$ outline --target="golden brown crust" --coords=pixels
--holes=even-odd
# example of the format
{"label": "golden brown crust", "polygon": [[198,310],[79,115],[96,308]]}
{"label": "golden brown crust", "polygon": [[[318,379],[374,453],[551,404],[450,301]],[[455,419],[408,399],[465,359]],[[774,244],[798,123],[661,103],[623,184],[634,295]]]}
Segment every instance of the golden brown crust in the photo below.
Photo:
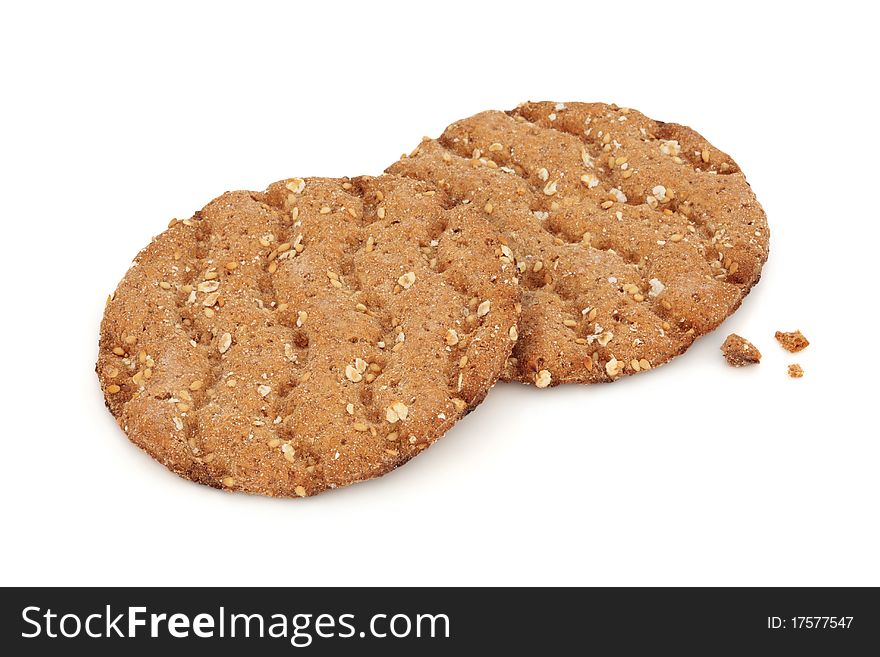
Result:
{"label": "golden brown crust", "polygon": [[758,279],[768,252],[769,231],[763,211],[735,162],[688,127],[651,120],[638,112],[604,104],[529,102],[508,113],[488,111],[450,125],[438,140],[425,140],[413,153],[388,168],[390,172],[426,181],[449,194],[455,202],[478,208],[502,231],[521,271],[523,292],[520,337],[503,378],[545,386],[571,382],[604,382],[660,365],[686,350],[695,338],[712,330],[732,313]]}
{"label": "golden brown crust", "polygon": [[760,362],[762,356],[759,350],[749,341],[736,334],[730,334],[721,346],[721,350],[729,365],[736,367],[741,367],[745,365],[756,364]]}
{"label": "golden brown crust", "polygon": [[795,363],[788,366],[788,375],[792,378],[802,378],[804,375],[804,371],[801,365]]}
{"label": "golden brown crust", "polygon": [[390,176],[374,178],[289,180],[274,184],[264,193],[234,192],[223,194],[190,219],[174,223],[139,254],[108,304],[102,324],[97,371],[108,407],[131,440],[175,472],[201,484],[274,496],[303,496],[388,473],[431,444],[483,398],[501,373],[515,338],[518,290],[514,265],[504,256],[497,232],[472,208],[456,206],[421,182]]}

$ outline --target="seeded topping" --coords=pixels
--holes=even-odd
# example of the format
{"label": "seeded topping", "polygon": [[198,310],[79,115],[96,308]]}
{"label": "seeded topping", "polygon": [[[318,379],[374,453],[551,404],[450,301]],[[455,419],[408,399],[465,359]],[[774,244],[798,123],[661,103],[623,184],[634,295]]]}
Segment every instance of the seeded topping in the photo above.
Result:
{"label": "seeded topping", "polygon": [[[758,278],[767,254],[768,233],[765,215],[735,162],[691,129],[676,124],[654,121],[636,111],[598,103],[567,103],[561,112],[553,102],[524,103],[508,113],[489,111],[451,124],[437,140],[423,140],[417,150],[387,169],[439,188],[457,205],[492,209],[484,214],[500,231],[510,254],[502,252],[499,259],[514,265],[521,274],[523,314],[517,325],[518,339],[503,378],[534,382],[535,373],[547,368],[555,382],[604,382],[655,367],[684,352],[696,338],[716,328],[737,307]],[[582,308],[596,312],[592,318],[576,319]]]}
{"label": "seeded topping", "polygon": [[285,187],[293,193],[298,194],[302,192],[305,188],[305,180],[298,178],[294,178],[286,183]]}
{"label": "seeded topping", "polygon": [[287,180],[261,192],[225,193],[190,219],[174,222],[142,252],[106,306],[97,370],[108,406],[134,442],[180,475],[214,486],[278,496],[306,496],[384,474],[426,449],[484,396],[499,376],[513,346],[508,331],[516,322],[518,289],[515,256],[488,223],[483,203],[469,207],[454,204],[441,189],[408,179],[386,176],[376,178]]}
{"label": "seeded topping", "polygon": [[395,401],[385,409],[385,416],[387,421],[393,424],[399,421],[406,420],[408,416],[408,407],[400,401]]}
{"label": "seeded topping", "polygon": [[416,280],[416,276],[414,272],[409,272],[402,275],[398,278],[398,283],[401,287],[405,289],[409,289],[414,284]]}

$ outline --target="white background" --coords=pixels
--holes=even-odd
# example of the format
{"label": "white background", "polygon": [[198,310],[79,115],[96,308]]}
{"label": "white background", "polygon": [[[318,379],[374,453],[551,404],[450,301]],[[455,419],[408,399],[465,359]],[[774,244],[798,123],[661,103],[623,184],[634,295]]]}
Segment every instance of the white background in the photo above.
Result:
{"label": "white background", "polygon": [[[0,584],[285,584],[879,585],[880,458],[876,419],[878,363],[877,350],[878,129],[876,20],[855,3],[579,3],[447,2],[439,3],[64,3],[4,3],[0,18],[3,275]],[[640,109],[651,117],[691,125],[738,161],[766,210],[772,228],[771,255],[762,280],[737,314],[669,366],[610,385],[546,389],[500,384],[476,411],[421,457],[382,479],[304,500],[276,500],[219,492],[178,479],[130,444],[107,412],[93,371],[102,306],[137,251],[173,217],[186,217],[226,189],[257,189],[288,176],[376,174],[425,135],[437,136],[448,123],[488,108],[507,109],[526,99],[605,101]],[[758,367],[734,371],[724,363],[717,347],[731,330],[752,339],[766,357]],[[775,344],[773,331],[801,328],[813,344],[795,357]],[[788,379],[785,366],[797,360],[807,372],[802,380]]]}

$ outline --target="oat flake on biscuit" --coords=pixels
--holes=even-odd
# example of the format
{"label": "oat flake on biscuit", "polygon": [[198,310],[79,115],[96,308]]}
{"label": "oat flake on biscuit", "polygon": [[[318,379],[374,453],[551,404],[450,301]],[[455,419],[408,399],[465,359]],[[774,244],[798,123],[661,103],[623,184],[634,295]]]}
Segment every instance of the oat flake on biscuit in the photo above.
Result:
{"label": "oat flake on biscuit", "polygon": [[518,292],[515,265],[504,255],[498,233],[476,208],[457,205],[422,182],[388,175],[361,179],[293,179],[274,184],[265,193],[233,192],[221,195],[190,219],[175,222],[139,254],[105,309],[97,370],[107,405],[131,440],[179,475],[212,486],[276,496],[304,496],[384,474],[429,446],[484,397],[503,370],[516,336]]}
{"label": "oat flake on biscuit", "polygon": [[438,140],[424,140],[415,151],[388,168],[389,172],[428,182],[449,195],[456,204],[483,209],[484,215],[501,230],[521,274],[522,306],[518,340],[503,378],[547,386],[571,382],[596,383],[651,369],[684,352],[695,338],[712,330],[734,311],[759,278],[768,254],[769,231],[764,213],[735,161],[688,127],[653,120],[636,111],[603,103],[525,103],[511,112],[488,111],[450,125]]}

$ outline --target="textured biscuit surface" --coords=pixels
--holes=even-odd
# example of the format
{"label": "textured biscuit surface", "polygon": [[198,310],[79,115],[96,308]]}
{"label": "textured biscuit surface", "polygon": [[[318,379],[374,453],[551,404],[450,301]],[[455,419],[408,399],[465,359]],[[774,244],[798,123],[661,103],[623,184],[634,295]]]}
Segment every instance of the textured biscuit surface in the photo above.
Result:
{"label": "textured biscuit surface", "polygon": [[107,405],[131,440],[179,475],[212,486],[276,496],[303,496],[384,474],[430,445],[484,397],[503,370],[516,336],[518,290],[515,267],[503,253],[497,232],[475,209],[457,205],[422,182],[387,175],[376,178],[291,180],[273,184],[265,193],[233,192],[219,196],[191,219],[175,222],[139,254],[106,307],[101,329],[97,371]]}
{"label": "textured biscuit surface", "polygon": [[655,367],[683,352],[697,337],[717,327],[739,304],[757,280],[767,256],[769,233],[764,213],[735,162],[688,127],[651,120],[638,112],[602,103],[526,103],[511,112],[488,111],[450,125],[438,140],[424,140],[413,153],[388,168],[389,172],[425,181],[448,193],[455,202],[477,208],[501,230],[521,272],[523,303],[519,339],[503,378],[534,383],[540,387],[569,382],[598,383]]}
{"label": "textured biscuit surface", "polygon": [[736,367],[741,367],[745,365],[756,364],[760,362],[762,356],[759,350],[749,341],[736,334],[730,334],[725,340],[721,347],[722,353],[729,365]]}

